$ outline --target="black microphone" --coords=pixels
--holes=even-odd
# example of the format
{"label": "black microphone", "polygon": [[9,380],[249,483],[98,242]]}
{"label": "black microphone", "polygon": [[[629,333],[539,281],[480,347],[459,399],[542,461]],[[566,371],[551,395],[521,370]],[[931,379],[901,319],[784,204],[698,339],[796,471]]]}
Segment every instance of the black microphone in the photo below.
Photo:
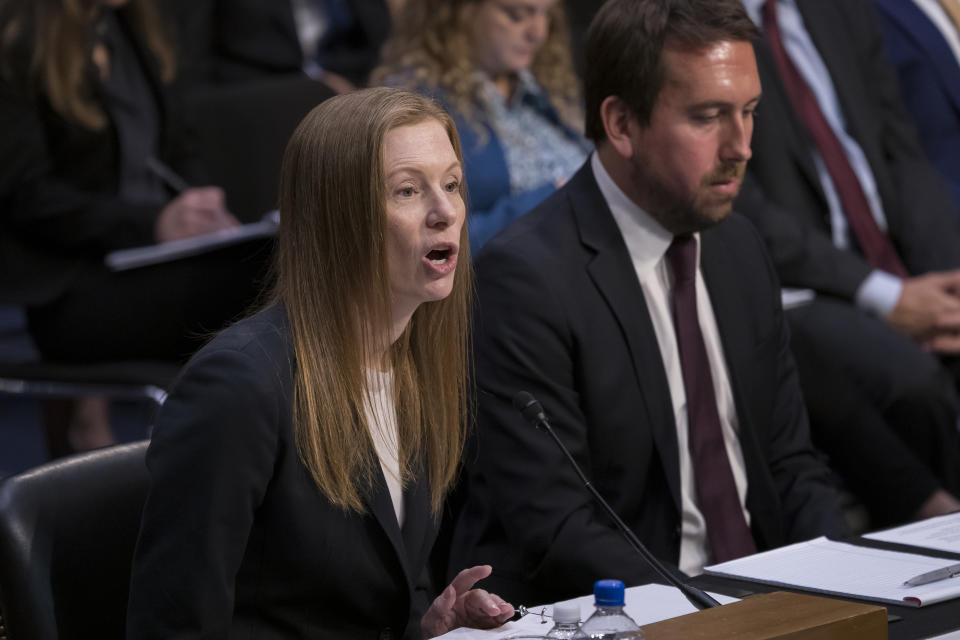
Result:
{"label": "black microphone", "polygon": [[675,587],[699,610],[720,606],[719,602],[702,590],[681,581],[665,568],[661,562],[653,555],[617,514],[590,482],[565,446],[553,430],[544,412],[541,404],[528,391],[520,391],[514,396],[513,405],[534,427],[544,430],[552,437],[595,500],[603,507],[638,553],[662,578]]}

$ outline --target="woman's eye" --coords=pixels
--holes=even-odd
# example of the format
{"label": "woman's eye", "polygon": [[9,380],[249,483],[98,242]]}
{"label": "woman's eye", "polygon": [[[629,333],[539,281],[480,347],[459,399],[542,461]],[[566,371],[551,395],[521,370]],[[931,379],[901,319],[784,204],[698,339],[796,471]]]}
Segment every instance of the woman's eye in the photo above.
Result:
{"label": "woman's eye", "polygon": [[405,187],[398,190],[398,194],[404,197],[410,197],[414,195],[414,191],[413,187]]}
{"label": "woman's eye", "polygon": [[455,181],[448,182],[445,186],[446,191],[451,192],[451,193],[457,191],[459,186],[459,182]]}

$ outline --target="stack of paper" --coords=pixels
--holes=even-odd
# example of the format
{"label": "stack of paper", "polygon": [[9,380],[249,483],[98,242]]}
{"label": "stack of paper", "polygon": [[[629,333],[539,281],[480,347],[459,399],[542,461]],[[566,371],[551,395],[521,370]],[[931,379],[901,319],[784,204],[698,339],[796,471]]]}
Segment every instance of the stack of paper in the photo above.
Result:
{"label": "stack of paper", "polygon": [[960,553],[960,512],[957,512],[913,523],[862,536],[866,538],[956,553]]}
{"label": "stack of paper", "polygon": [[917,586],[907,586],[903,583],[917,575],[956,564],[953,560],[872,548],[832,541],[822,537],[810,541],[791,545],[705,568],[705,573],[754,581],[768,584],[800,588],[821,593],[854,597],[899,605],[922,606],[960,597],[960,576]]}

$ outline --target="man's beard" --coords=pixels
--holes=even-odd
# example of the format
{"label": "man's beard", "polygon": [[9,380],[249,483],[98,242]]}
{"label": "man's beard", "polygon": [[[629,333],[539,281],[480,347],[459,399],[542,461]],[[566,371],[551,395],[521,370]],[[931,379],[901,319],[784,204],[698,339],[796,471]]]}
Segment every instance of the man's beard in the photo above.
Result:
{"label": "man's beard", "polygon": [[712,192],[711,185],[735,179],[742,183],[746,163],[734,163],[716,168],[701,180],[698,190],[686,193],[679,193],[668,185],[652,170],[653,164],[644,154],[635,154],[631,160],[631,178],[635,187],[641,195],[646,212],[675,236],[687,235],[707,229],[722,221],[732,210],[736,194],[727,195]]}

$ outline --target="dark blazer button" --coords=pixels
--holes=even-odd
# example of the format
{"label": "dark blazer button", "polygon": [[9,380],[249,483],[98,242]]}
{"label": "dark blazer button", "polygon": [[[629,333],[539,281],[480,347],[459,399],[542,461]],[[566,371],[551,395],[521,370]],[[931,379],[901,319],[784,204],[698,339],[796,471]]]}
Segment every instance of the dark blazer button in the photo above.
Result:
{"label": "dark blazer button", "polygon": [[388,627],[382,630],[379,635],[379,640],[392,640],[393,636],[392,629]]}

